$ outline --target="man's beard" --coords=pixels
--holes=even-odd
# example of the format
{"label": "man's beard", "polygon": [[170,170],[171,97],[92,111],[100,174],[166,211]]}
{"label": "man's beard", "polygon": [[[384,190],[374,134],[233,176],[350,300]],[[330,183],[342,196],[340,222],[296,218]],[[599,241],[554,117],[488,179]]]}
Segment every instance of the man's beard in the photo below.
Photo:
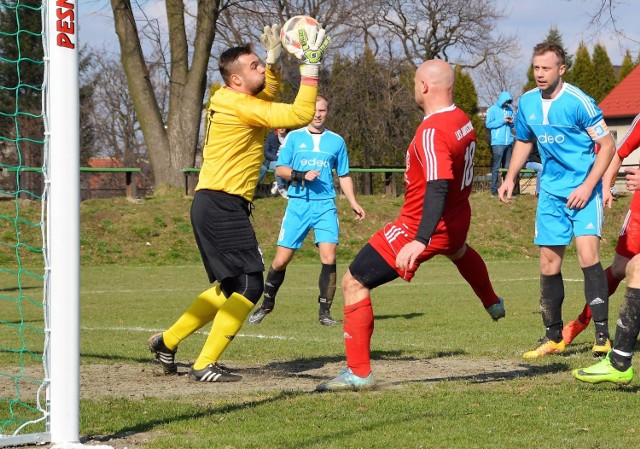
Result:
{"label": "man's beard", "polygon": [[258,86],[257,86],[251,90],[251,94],[254,96],[258,94],[264,90],[266,86],[266,79]]}

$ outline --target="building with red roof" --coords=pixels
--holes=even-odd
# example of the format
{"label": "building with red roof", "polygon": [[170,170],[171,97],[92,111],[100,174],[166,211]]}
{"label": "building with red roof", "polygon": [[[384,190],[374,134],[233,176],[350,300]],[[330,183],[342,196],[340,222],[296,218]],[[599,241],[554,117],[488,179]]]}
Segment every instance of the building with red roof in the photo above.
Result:
{"label": "building with red roof", "polygon": [[[602,109],[604,118],[616,142],[618,144],[628,131],[634,119],[640,112],[640,65],[638,65],[599,103],[599,107]],[[636,151],[623,161],[623,165],[637,165],[640,161],[640,151]]]}

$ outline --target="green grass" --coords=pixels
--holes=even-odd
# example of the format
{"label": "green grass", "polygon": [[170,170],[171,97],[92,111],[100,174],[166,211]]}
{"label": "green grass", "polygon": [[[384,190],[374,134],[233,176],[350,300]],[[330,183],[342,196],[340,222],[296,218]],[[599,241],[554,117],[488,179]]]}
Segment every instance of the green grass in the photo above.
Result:
{"label": "green grass", "polygon": [[[170,325],[208,284],[188,227],[189,199],[150,199],[140,206],[121,200],[83,202],[81,293],[81,367],[101,366],[114,393],[97,396],[81,387],[81,435],[85,438],[136,434],[145,436],[133,447],[145,449],[236,448],[595,448],[635,447],[640,427],[636,418],[639,395],[638,378],[628,387],[582,385],[571,377],[570,370],[591,364],[592,327],[561,355],[530,361],[522,360],[522,352],[533,348],[544,331],[539,310],[538,260],[532,239],[534,197],[523,196],[511,205],[502,205],[485,193],[474,195],[474,221],[469,241],[486,259],[497,292],[506,299],[507,318],[494,324],[452,264],[442,257],[424,264],[411,284],[397,280],[373,291],[376,327],[372,343],[373,370],[382,386],[378,391],[324,395],[287,387],[270,391],[244,382],[235,394],[224,393],[215,385],[204,385],[199,393],[147,394],[143,398],[119,392],[119,385],[134,381],[118,377],[118,366],[139,368],[145,383],[162,385],[145,344],[149,335]],[[306,373],[292,371],[296,366],[323,367],[345,360],[341,328],[322,328],[316,321],[317,276],[321,267],[312,244],[291,263],[274,312],[259,326],[245,325],[222,359],[230,366],[260,366],[264,372],[290,370],[290,379],[304,381]],[[23,276],[21,290],[13,288],[11,275],[0,275],[0,295],[24,301],[0,301],[0,317],[4,322],[27,322],[24,338],[31,347],[41,348],[42,335],[32,329],[42,329],[42,311],[37,305],[42,281],[35,276]],[[367,221],[359,224],[350,217],[344,200],[340,203],[342,242],[339,248],[339,275],[370,234],[395,216],[402,199],[360,198],[369,215]],[[275,198],[256,202],[255,226],[269,264],[285,201]],[[570,320],[583,308],[583,278],[573,251],[568,251],[563,271],[566,289],[564,319]],[[610,262],[617,233],[629,200],[623,197],[607,215],[607,228],[603,243],[603,264]],[[200,332],[181,343],[178,361],[194,361],[206,336]],[[16,354],[0,350],[0,372],[17,365]],[[610,303],[611,332],[624,289],[624,282]],[[395,366],[411,370],[413,380],[399,380],[386,370]],[[0,341],[3,347],[13,342],[6,326],[0,326]],[[27,367],[39,367],[38,353],[21,359]],[[341,318],[342,295],[338,291],[333,317]],[[475,368],[468,372],[459,368],[467,363]]]}
{"label": "green grass", "polygon": [[[117,393],[118,385],[113,385],[114,395],[96,398],[86,391],[81,402],[81,435],[88,436],[140,433],[147,435],[146,449],[221,447],[240,448],[422,448],[566,447],[571,448],[627,447],[637,439],[638,381],[625,388],[582,385],[572,378],[569,370],[594,363],[590,355],[591,331],[580,336],[564,355],[526,362],[520,357],[523,351],[532,348],[543,332],[538,304],[537,260],[509,259],[488,262],[496,290],[506,298],[507,318],[494,324],[452,265],[446,259],[436,259],[424,265],[410,285],[398,280],[374,290],[373,301],[377,318],[372,347],[374,373],[381,364],[415,365],[419,380],[400,382],[378,375],[385,388],[371,392],[324,394],[290,390],[266,391],[244,385],[237,395],[216,393],[216,385],[203,386],[201,394],[132,398]],[[170,324],[207,283],[199,266],[155,267],[85,267],[82,272],[82,315],[81,347],[83,368],[91,364],[140,366],[150,372],[148,382],[156,382],[145,342],[149,334]],[[245,325],[223,357],[229,366],[257,365],[276,368],[303,362],[315,367],[345,359],[340,328],[322,328],[315,322],[318,264],[292,263],[278,299],[278,308],[259,326]],[[581,275],[575,259],[568,258],[564,272],[566,283],[565,317],[573,317],[583,305]],[[437,375],[418,375],[421,368],[429,372],[453,359],[488,365],[473,375],[444,370]],[[182,342],[178,359],[191,362],[198,354],[205,335],[197,334]],[[612,314],[617,310],[622,294],[612,297]],[[494,363],[511,363],[517,370],[495,368]],[[335,317],[341,317],[340,306],[335,307]],[[8,356],[1,354],[0,361],[4,366]]]}

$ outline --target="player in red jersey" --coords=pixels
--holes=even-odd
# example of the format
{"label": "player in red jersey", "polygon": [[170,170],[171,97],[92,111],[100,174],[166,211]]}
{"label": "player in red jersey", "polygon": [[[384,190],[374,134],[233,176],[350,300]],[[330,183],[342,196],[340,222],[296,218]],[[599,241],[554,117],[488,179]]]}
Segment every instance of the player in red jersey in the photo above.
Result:
{"label": "player in red jersey", "polygon": [[[627,265],[634,256],[640,254],[640,191],[640,168],[626,168],[627,189],[635,191],[620,233],[613,262],[605,271],[610,296],[616,291],[620,283],[626,276]],[[629,130],[622,140],[608,168],[603,177],[603,200],[606,207],[612,207],[613,195],[607,187],[612,185],[620,169],[623,160],[640,147],[640,113],[635,118]],[[569,345],[577,335],[586,329],[592,317],[588,303],[577,318],[566,325],[562,332],[565,345]]]}
{"label": "player in red jersey", "polygon": [[411,280],[420,264],[437,255],[445,255],[454,263],[463,277],[471,286],[492,318],[496,321],[505,316],[503,301],[494,293],[485,263],[478,253],[466,244],[471,215],[469,199],[473,177],[473,161],[476,148],[476,136],[469,118],[464,112],[453,104],[452,92],[455,74],[447,62],[440,60],[428,60],[418,68],[415,75],[415,100],[425,115],[407,151],[404,182],[406,190],[404,204],[397,219],[374,234],[352,262],[342,280],[344,302],[344,317],[343,326],[346,351],[347,367],[334,379],[316,386],[318,391],[372,388],[374,384],[370,361],[370,342],[374,325],[374,318],[370,295],[372,289],[400,277],[407,281]]}

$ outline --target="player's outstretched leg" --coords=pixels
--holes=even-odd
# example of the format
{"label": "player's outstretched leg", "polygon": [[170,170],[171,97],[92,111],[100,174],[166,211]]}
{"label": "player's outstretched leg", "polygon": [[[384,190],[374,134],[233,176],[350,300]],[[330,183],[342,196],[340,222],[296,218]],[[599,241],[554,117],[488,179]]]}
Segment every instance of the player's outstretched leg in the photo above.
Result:
{"label": "player's outstretched leg", "polygon": [[263,301],[261,305],[249,318],[248,322],[252,324],[258,324],[274,309],[276,296],[281,285],[283,284],[286,272],[286,268],[282,270],[276,270],[271,267],[269,270],[267,277],[265,281]]}
{"label": "player's outstretched leg", "polygon": [[211,330],[200,355],[195,362],[189,374],[190,377],[198,381],[207,382],[229,382],[241,380],[242,376],[230,372],[218,363],[219,358],[238,332],[254,305],[251,301],[235,291],[221,308],[213,321]]}
{"label": "player's outstretched leg", "polygon": [[583,310],[578,317],[574,320],[565,325],[562,331],[563,340],[565,345],[569,345],[579,334],[587,328],[590,322],[592,317],[590,308],[588,304],[585,304]]}
{"label": "player's outstretched leg", "polygon": [[177,374],[177,366],[175,363],[175,355],[180,342],[212,320],[218,311],[226,302],[226,298],[221,290],[220,285],[215,285],[199,295],[190,306],[167,331],[153,335],[148,340],[148,347],[160,364],[165,374]]}
{"label": "player's outstretched leg", "polygon": [[178,349],[172,350],[166,347],[163,337],[163,333],[159,333],[150,337],[148,341],[148,346],[151,352],[154,353],[156,359],[160,364],[165,375],[177,374],[177,366],[175,362],[175,355]]}
{"label": "player's outstretched leg", "polygon": [[491,283],[486,265],[483,259],[473,248],[466,244],[466,249],[462,248],[459,252],[465,251],[460,258],[455,259],[451,259],[462,276],[472,288],[493,320],[496,321],[506,316],[503,299],[497,296]]}

